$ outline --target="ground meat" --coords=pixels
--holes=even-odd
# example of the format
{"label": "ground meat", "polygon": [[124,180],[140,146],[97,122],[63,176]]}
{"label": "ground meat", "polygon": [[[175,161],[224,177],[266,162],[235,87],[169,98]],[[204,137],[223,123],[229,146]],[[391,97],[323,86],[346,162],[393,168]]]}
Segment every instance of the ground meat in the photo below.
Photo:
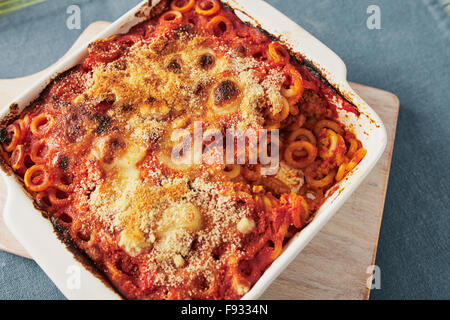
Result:
{"label": "ground meat", "polygon": [[309,117],[321,118],[328,114],[328,103],[326,99],[320,96],[317,92],[310,90],[305,90],[305,91],[300,101],[301,111],[305,113]]}

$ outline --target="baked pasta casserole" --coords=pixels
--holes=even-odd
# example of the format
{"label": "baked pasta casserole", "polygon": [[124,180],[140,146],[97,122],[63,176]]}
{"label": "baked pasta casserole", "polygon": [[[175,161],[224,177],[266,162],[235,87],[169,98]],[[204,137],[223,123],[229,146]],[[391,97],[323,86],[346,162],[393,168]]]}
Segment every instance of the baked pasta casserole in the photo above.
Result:
{"label": "baked pasta casserole", "polygon": [[[358,110],[341,96],[320,75],[313,66],[266,32],[242,22],[232,9],[217,0],[166,0],[159,3],[152,11],[148,20],[132,28],[129,32],[98,40],[89,45],[87,57],[79,64],[54,79],[34,102],[22,112],[0,126],[1,159],[3,166],[15,174],[39,209],[52,221],[64,238],[90,259],[115,289],[126,299],[239,299],[247,293],[266,269],[282,252],[287,241],[308,224],[338,182],[360,162],[367,152],[352,131],[338,121],[337,107],[358,114]],[[208,139],[208,132],[225,135],[228,130],[250,130],[255,133],[267,132],[266,139],[258,139],[256,147],[280,156],[275,171],[268,173],[266,165],[249,156],[251,143],[234,150],[231,158],[243,160],[229,163],[216,150],[218,139]],[[209,149],[202,161],[174,161],[172,152],[179,139],[173,139],[176,132],[193,133],[200,124],[203,134],[200,150]]]}

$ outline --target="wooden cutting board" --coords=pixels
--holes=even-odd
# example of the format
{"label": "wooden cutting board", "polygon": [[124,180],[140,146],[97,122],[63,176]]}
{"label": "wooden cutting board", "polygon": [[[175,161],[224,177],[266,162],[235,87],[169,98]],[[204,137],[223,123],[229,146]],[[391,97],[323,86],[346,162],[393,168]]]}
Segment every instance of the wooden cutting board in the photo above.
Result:
{"label": "wooden cutting board", "polygon": [[[370,291],[367,287],[367,279],[371,276],[367,273],[367,268],[374,264],[387,186],[392,154],[399,107],[399,99],[392,93],[358,84],[350,84],[360,96],[371,105],[380,116],[386,126],[388,134],[388,144],[385,152],[373,171],[334,217],[279,277],[265,293],[261,299],[368,299]],[[0,106],[6,105],[16,96],[43,74],[45,70],[36,74],[21,78],[0,80]],[[3,181],[0,181],[0,249],[25,257],[30,257],[27,253],[9,232],[3,221],[2,211],[6,197],[6,191]],[[95,22],[86,29],[68,52],[69,53],[84,43],[90,40],[110,23],[106,22]]]}

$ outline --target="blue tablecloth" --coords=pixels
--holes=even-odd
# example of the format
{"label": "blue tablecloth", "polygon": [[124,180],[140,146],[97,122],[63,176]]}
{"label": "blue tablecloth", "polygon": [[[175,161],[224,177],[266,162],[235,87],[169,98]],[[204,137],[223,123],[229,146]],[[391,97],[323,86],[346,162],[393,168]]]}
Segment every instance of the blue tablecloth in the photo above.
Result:
{"label": "blue tablecloth", "polygon": [[[450,17],[437,0],[267,0],[273,5],[305,28],[339,54],[347,64],[350,80],[394,92],[402,100],[391,173],[376,262],[381,271],[381,289],[372,291],[372,299],[450,298],[450,117]],[[66,8],[72,4],[80,5],[82,29],[98,19],[112,21],[140,1],[86,0],[48,0],[43,3],[0,17],[0,78],[17,77],[34,73],[50,65],[63,55],[82,31],[66,28]],[[0,251],[0,299],[63,299],[63,296],[34,262]],[[367,26],[368,6],[379,5],[381,16],[381,29],[370,30]]]}

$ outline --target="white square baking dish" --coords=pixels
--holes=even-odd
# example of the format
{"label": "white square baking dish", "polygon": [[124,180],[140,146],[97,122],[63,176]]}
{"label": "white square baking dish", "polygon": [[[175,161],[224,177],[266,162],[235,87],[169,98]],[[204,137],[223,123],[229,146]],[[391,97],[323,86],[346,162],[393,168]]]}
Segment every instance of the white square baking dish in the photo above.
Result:
{"label": "white square baking dish", "polygon": [[[342,60],[327,47],[291,20],[262,0],[222,0],[236,10],[237,15],[244,21],[261,28],[278,37],[295,52],[301,53],[303,57],[312,62],[326,80],[340,92],[346,99],[354,104],[361,113],[359,117],[338,107],[339,120],[352,128],[367,150],[367,155],[355,169],[342,181],[338,184],[338,190],[332,194],[322,206],[313,221],[289,241],[280,257],[267,269],[259,280],[242,299],[258,299],[276,278],[330,219],[360,184],[375,165],[385,149],[387,138],[385,127],[378,116],[351,88],[346,79],[346,68]],[[6,224],[17,239],[68,299],[120,299],[120,296],[83,266],[57,237],[50,222],[41,215],[16,179],[0,170],[7,186],[8,194],[4,215]],[[35,99],[56,75],[79,63],[87,52],[87,44],[56,65],[43,77],[10,104],[20,111]],[[133,26],[145,20],[150,8],[163,0],[144,1],[117,20],[95,38],[102,38],[118,33],[125,33]],[[0,119],[9,116],[11,107],[5,106],[0,113]]]}

